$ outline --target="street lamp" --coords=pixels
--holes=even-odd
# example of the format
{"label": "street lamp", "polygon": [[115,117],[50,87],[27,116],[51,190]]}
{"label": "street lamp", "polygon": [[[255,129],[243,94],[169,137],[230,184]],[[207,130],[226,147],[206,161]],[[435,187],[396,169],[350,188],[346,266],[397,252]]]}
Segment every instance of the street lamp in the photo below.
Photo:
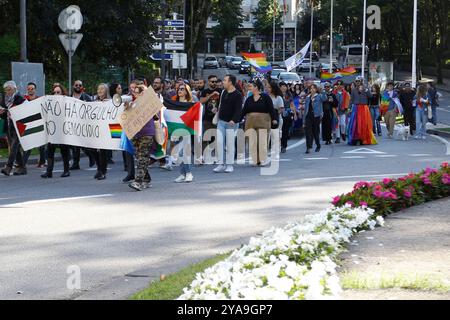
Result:
{"label": "street lamp", "polygon": [[416,58],[417,42],[417,0],[414,0],[413,24],[413,37],[412,58],[412,78],[411,76],[412,87],[414,88],[416,87],[417,79],[417,69],[416,71],[417,66],[416,62],[417,56]]}
{"label": "street lamp", "polygon": [[20,34],[21,54],[20,52],[21,61],[26,62],[27,62],[27,44],[26,33],[27,35],[26,28],[26,0],[20,0]]}

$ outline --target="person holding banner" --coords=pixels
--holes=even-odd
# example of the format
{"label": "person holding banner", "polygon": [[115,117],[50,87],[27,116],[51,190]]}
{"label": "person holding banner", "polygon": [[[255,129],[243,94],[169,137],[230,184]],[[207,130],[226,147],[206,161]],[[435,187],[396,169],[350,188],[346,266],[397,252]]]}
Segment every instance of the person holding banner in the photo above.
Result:
{"label": "person holding banner", "polygon": [[[83,82],[80,80],[75,80],[73,86],[73,90],[72,97],[79,100],[87,102],[91,102],[92,100],[91,96],[84,92]],[[72,151],[73,161],[70,170],[80,170],[80,164],[79,166],[80,158],[81,148],[77,146],[69,146]],[[91,149],[87,148],[83,148],[84,152],[89,158],[89,167],[95,166],[95,155],[94,157],[95,152]]]}
{"label": "person holding banner", "polygon": [[[56,148],[60,148],[61,155],[63,160],[63,166],[64,170],[61,178],[70,177],[70,167],[69,163],[70,155],[70,151],[69,146],[65,145],[59,145],[48,143],[47,148],[47,158],[48,163],[46,172],[40,176],[45,179],[53,178],[54,159]],[[55,83],[53,86],[53,95],[67,95],[67,91],[60,83]]]}
{"label": "person holding banner", "polygon": [[17,166],[13,174],[16,175],[23,175],[27,174],[22,152],[19,138],[15,129],[14,124],[10,116],[9,109],[21,104],[26,101],[25,100],[18,91],[16,83],[13,81],[7,81],[3,86],[5,93],[4,99],[0,104],[0,117],[5,120],[6,129],[9,148],[9,154],[6,166],[0,171],[5,175],[10,176],[15,160],[17,164]]}
{"label": "person holding banner", "polygon": [[[93,179],[101,180],[105,180],[106,178],[108,159],[108,150],[103,149],[95,150],[95,159],[97,167],[97,172]],[[97,92],[96,101],[105,101],[109,100],[109,89],[108,84],[102,83],[98,85]]]}

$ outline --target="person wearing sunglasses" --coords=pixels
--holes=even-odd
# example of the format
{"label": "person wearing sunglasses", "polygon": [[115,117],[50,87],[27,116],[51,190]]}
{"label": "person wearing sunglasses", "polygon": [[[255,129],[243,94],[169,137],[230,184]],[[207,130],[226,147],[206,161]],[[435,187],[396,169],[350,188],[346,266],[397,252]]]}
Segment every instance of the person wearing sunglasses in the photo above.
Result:
{"label": "person wearing sunglasses", "polygon": [[[219,100],[222,90],[217,87],[218,79],[216,75],[210,75],[208,78],[208,88],[203,90],[200,96],[200,102],[204,105],[203,126],[203,131],[204,135],[209,129],[215,129],[216,127],[212,122],[215,115],[218,111],[219,105]],[[208,141],[203,141],[203,151],[207,147],[209,143]]]}
{"label": "person wearing sunglasses", "polygon": [[[61,176],[63,178],[70,176],[70,167],[69,163],[70,153],[69,146],[63,144],[59,145],[50,143],[48,143],[47,148],[47,163],[48,161],[47,169],[45,173],[41,175],[41,178],[47,179],[53,177],[54,160],[56,148],[60,148],[61,155],[63,160],[63,166],[64,170]],[[64,86],[56,82],[53,86],[52,94],[57,96],[62,95],[67,96],[67,91]]]}
{"label": "person wearing sunglasses", "polygon": [[[76,146],[69,146],[72,152],[72,156],[73,160],[70,170],[80,170],[80,165],[81,149],[83,149],[84,153],[89,157],[89,167],[95,167],[95,160],[94,151],[88,148],[81,148]],[[91,102],[93,100],[91,96],[87,94],[84,90],[83,82],[80,80],[75,80],[73,84],[72,97],[79,100],[87,102]]]}

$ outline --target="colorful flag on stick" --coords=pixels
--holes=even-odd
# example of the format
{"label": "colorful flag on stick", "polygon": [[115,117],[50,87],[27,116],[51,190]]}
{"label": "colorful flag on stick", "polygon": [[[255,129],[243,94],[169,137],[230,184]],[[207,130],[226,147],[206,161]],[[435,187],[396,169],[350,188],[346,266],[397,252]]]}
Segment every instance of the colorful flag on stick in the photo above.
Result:
{"label": "colorful flag on stick", "polygon": [[254,67],[256,71],[262,73],[266,73],[272,70],[272,67],[268,61],[267,62],[266,55],[263,53],[246,53],[244,52],[240,54]]}
{"label": "colorful flag on stick", "polygon": [[299,52],[289,58],[285,61],[285,65],[287,69],[287,71],[290,71],[295,68],[302,63],[310,47],[311,43],[311,41],[309,41]]}

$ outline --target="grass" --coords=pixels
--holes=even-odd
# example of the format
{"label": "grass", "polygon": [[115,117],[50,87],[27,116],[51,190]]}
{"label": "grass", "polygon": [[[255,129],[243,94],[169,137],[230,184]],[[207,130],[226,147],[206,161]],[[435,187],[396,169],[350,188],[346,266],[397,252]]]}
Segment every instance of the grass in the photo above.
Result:
{"label": "grass", "polygon": [[153,282],[144,290],[130,297],[131,300],[173,300],[178,298],[183,292],[183,288],[187,287],[195,278],[196,274],[203,271],[228,257],[230,253],[222,254],[187,267],[176,273],[168,275],[163,281],[157,280]]}
{"label": "grass", "polygon": [[[6,148],[0,148],[0,159],[6,159],[8,156],[8,149]],[[37,149],[33,149],[31,155],[39,155],[39,150]]]}
{"label": "grass", "polygon": [[365,273],[353,272],[348,273],[341,274],[341,285],[343,289],[367,290],[386,289],[390,289],[394,288],[414,290],[431,290],[443,292],[450,292],[450,282],[439,278],[435,275],[425,274],[400,274],[402,273],[393,274],[369,275]]}

